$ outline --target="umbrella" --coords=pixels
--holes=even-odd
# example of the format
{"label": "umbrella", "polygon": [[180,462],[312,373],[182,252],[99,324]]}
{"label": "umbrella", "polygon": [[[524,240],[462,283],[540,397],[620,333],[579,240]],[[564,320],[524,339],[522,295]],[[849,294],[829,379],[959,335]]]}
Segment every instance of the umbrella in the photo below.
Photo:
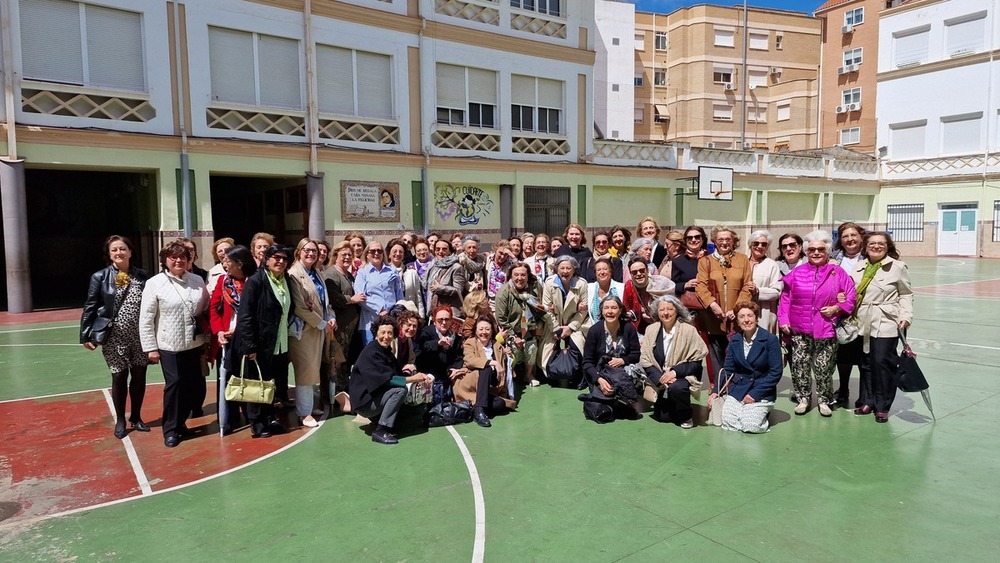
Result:
{"label": "umbrella", "polygon": [[900,331],[900,338],[903,344],[903,351],[899,358],[898,367],[898,375],[899,377],[898,388],[905,392],[920,392],[924,402],[931,414],[933,419],[936,421],[929,392],[929,385],[922,371],[916,361],[916,355],[906,340],[905,333]]}

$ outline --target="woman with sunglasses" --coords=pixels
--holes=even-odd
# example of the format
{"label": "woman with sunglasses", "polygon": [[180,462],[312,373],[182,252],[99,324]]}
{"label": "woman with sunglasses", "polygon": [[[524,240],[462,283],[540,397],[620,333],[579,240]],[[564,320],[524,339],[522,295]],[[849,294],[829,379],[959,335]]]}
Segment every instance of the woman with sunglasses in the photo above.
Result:
{"label": "woman with sunglasses", "polygon": [[791,270],[800,265],[804,264],[805,253],[803,249],[803,238],[794,233],[785,233],[778,238],[780,256],[776,261],[782,276],[787,275]]}
{"label": "woman with sunglasses", "polygon": [[750,234],[750,263],[753,269],[752,280],[749,287],[753,300],[760,306],[759,324],[772,334],[777,334],[777,304],[783,285],[781,281],[781,274],[777,263],[767,255],[772,239],[771,234],[766,230],[757,230]]}
{"label": "woman with sunglasses", "polygon": [[[605,258],[610,261],[611,269],[611,279],[617,282],[623,282],[623,264],[622,260],[614,256],[611,252],[611,248],[610,235],[604,231],[600,231],[594,235],[593,241],[594,251],[594,266],[596,269],[596,261],[602,258]],[[595,272],[595,280],[596,278],[596,270]]]}
{"label": "woman with sunglasses", "polygon": [[383,316],[387,314],[389,308],[397,302],[403,299],[403,287],[398,271],[385,261],[385,253],[381,243],[373,241],[365,248],[365,255],[367,262],[359,269],[354,282],[354,290],[356,294],[365,294],[368,298],[361,304],[361,317],[358,329],[365,345],[369,344],[374,338],[374,334],[371,330],[372,323],[376,317]]}
{"label": "woman with sunglasses", "polygon": [[445,305],[440,305],[431,311],[431,324],[421,330],[417,336],[415,365],[417,372],[434,375],[435,380],[450,383],[461,377],[463,366],[463,357],[462,342],[456,332],[456,324],[453,317],[452,307]]}

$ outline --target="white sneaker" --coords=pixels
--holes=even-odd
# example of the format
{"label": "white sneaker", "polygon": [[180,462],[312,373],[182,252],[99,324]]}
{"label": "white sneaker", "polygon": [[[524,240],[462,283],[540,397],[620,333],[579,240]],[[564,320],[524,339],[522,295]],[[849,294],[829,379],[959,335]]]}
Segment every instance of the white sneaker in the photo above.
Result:
{"label": "white sneaker", "polygon": [[694,427],[693,420],[688,420],[681,423],[680,426],[681,429],[691,429]]}
{"label": "white sneaker", "polygon": [[536,379],[532,379],[529,384],[531,388],[532,387],[539,387],[540,385],[540,381]]}
{"label": "white sneaker", "polygon": [[794,413],[797,415],[804,415],[808,410],[810,405],[808,401],[800,401],[794,409]]}
{"label": "white sneaker", "polygon": [[827,403],[821,403],[818,405],[818,409],[821,416],[828,417],[832,416],[832,410]]}

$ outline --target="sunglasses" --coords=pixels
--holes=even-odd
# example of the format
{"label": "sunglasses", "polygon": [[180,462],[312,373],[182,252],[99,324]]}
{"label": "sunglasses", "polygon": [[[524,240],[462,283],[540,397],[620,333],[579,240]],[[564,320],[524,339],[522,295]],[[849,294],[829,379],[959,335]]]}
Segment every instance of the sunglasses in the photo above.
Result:
{"label": "sunglasses", "polygon": [[384,251],[381,249],[372,249],[368,251],[368,254],[382,254]]}
{"label": "sunglasses", "polygon": [[695,235],[691,236],[685,236],[685,239],[691,241],[698,240],[702,240],[704,236],[700,235]]}
{"label": "sunglasses", "polygon": [[274,255],[270,258],[277,262],[287,262],[288,260],[287,256],[279,255]]}
{"label": "sunglasses", "polygon": [[765,242],[753,242],[752,241],[751,246],[756,247],[765,247],[765,248],[769,246],[769,243]]}
{"label": "sunglasses", "polygon": [[809,247],[806,249],[809,254],[820,253],[826,253],[827,251],[826,247]]}
{"label": "sunglasses", "polygon": [[788,243],[782,244],[781,243],[780,248],[784,249],[789,248],[795,248],[799,246],[799,244],[794,242],[792,243]]}
{"label": "sunglasses", "polygon": [[644,269],[639,269],[631,270],[630,268],[630,273],[633,275],[644,275],[647,273],[647,269],[643,268]]}
{"label": "sunglasses", "polygon": [[450,318],[438,318],[434,321],[440,323],[452,321],[450,320],[453,320],[449,317]]}

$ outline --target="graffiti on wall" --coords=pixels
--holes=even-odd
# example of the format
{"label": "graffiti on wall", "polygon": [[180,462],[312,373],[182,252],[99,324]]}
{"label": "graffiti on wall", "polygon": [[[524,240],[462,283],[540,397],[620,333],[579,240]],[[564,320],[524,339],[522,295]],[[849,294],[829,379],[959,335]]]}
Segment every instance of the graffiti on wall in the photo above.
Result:
{"label": "graffiti on wall", "polygon": [[482,226],[481,223],[493,214],[495,210],[497,194],[490,194],[490,188],[469,185],[437,184],[434,191],[434,210],[438,217],[445,223],[453,223],[460,227]]}

